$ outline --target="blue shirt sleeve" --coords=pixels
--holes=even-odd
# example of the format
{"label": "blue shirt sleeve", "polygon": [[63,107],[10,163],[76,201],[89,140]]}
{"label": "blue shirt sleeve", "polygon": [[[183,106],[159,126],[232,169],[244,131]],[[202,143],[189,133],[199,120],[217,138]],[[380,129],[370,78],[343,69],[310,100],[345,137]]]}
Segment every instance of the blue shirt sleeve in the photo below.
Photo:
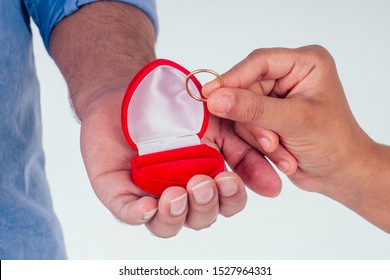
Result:
{"label": "blue shirt sleeve", "polygon": [[[49,43],[51,32],[54,27],[59,21],[75,12],[83,5],[94,2],[98,2],[100,0],[24,0],[27,9],[39,29],[46,48],[50,53],[49,47]],[[155,0],[116,0],[116,1],[130,4],[137,7],[143,11],[152,21],[155,29],[157,32],[158,26]]]}

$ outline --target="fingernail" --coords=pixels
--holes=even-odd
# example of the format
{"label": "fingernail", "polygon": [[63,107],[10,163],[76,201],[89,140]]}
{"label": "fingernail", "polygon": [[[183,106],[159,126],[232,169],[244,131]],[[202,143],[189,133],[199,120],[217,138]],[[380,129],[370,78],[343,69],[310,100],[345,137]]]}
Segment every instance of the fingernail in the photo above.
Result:
{"label": "fingernail", "polygon": [[233,97],[227,95],[223,95],[216,100],[214,107],[214,109],[216,113],[220,113],[222,114],[227,113],[231,110],[233,102]]}
{"label": "fingernail", "polygon": [[287,171],[288,171],[290,167],[289,163],[285,161],[280,161],[282,162],[279,162],[277,166],[278,166],[278,167],[283,173],[287,173]]}
{"label": "fingernail", "polygon": [[263,150],[267,152],[269,149],[271,144],[269,140],[266,138],[260,138],[259,143],[263,149]]}
{"label": "fingernail", "polygon": [[148,212],[145,212],[142,218],[145,220],[147,220],[154,216],[157,212],[158,209],[156,208]]}
{"label": "fingernail", "polygon": [[187,195],[186,193],[170,201],[170,213],[174,216],[178,216],[182,215],[185,211],[187,207]]}
{"label": "fingernail", "polygon": [[238,186],[236,178],[232,177],[224,177],[222,178],[216,180],[216,181],[218,185],[220,194],[226,197],[228,197],[234,195],[236,192],[237,194]]}
{"label": "fingernail", "polygon": [[209,203],[212,199],[214,195],[214,193],[212,183],[211,181],[205,181],[201,183],[192,188],[192,190],[196,203],[201,204],[205,204]]}

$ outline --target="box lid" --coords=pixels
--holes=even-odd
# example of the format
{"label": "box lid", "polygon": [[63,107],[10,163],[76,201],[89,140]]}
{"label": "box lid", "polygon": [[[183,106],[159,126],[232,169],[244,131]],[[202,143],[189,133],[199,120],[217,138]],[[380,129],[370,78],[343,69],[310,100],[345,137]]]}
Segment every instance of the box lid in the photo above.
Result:
{"label": "box lid", "polygon": [[[158,59],[150,63],[140,70],[130,83],[127,89],[123,100],[122,109],[122,127],[126,138],[130,145],[142,155],[153,153],[200,144],[200,139],[206,131],[208,123],[208,111],[205,103],[197,101],[190,97],[185,88],[185,81],[189,71],[175,62],[164,59]],[[201,96],[201,84],[193,75],[189,80],[188,84],[191,91],[196,95]]]}

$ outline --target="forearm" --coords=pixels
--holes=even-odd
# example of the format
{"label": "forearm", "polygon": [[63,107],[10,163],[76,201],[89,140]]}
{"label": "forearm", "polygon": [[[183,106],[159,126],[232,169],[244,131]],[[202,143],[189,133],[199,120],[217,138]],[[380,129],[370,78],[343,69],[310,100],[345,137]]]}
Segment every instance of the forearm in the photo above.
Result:
{"label": "forearm", "polygon": [[124,92],[130,80],[135,73],[148,62],[154,59],[154,45],[155,37],[152,23],[144,13],[131,5],[117,2],[99,2],[83,6],[79,11],[61,21],[53,30],[50,40],[50,48],[53,58],[60,69],[68,85],[72,103],[78,117],[82,120],[84,115],[97,99],[103,95],[118,92]]}
{"label": "forearm", "polygon": [[327,189],[324,194],[338,201],[351,209],[375,225],[387,232],[390,233],[390,147],[377,144],[373,142],[368,149],[366,155],[362,155],[359,161],[349,163],[351,167],[345,175],[344,182],[339,185],[335,185]]}

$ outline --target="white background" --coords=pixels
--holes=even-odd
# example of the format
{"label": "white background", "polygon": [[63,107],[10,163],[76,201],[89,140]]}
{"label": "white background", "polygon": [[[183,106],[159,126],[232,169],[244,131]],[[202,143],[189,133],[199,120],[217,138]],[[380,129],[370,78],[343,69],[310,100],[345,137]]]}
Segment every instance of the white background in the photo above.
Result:
{"label": "white background", "polygon": [[[229,219],[221,217],[211,228],[197,232],[185,228],[177,237],[164,240],[152,236],[144,226],[134,227],[122,224],[115,220],[94,195],[85,172],[79,149],[79,125],[74,117],[69,105],[66,86],[58,70],[47,54],[34,27],[37,68],[41,84],[44,133],[44,144],[47,162],[47,172],[56,211],[63,227],[69,258],[74,259],[390,259],[390,235],[386,234],[343,206],[321,195],[305,192],[295,187],[284,177],[283,193],[277,198],[271,199],[258,196],[249,191],[248,205],[243,212]],[[390,59],[390,2],[384,0],[370,1],[317,1],[212,0],[185,1],[181,0],[157,0],[160,28],[156,49],[158,57],[174,60],[188,69],[209,68],[223,73],[257,47],[297,47],[309,44],[322,44],[333,54],[349,101],[356,118],[369,135],[378,142],[390,144],[390,109],[389,71]]]}
{"label": "white background", "polygon": [[209,280],[220,279],[228,280],[253,279],[283,280],[290,279],[308,280],[351,279],[366,279],[389,280],[389,261],[385,260],[158,260],[103,260],[41,261],[7,261],[2,261],[1,274],[2,279],[11,280],[27,279],[32,280],[45,280],[92,279],[101,280],[130,279],[134,280],[143,279],[153,280],[158,279],[193,279],[200,280],[205,279]]}

